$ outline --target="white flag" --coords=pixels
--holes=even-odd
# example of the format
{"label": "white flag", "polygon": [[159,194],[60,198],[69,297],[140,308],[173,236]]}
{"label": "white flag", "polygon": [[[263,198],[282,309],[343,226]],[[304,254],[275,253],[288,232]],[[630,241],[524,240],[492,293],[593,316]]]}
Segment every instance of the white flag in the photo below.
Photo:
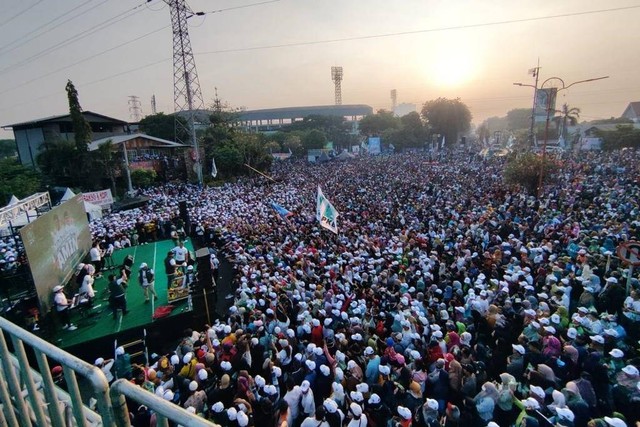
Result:
{"label": "white flag", "polygon": [[339,215],[337,211],[331,203],[323,194],[319,185],[318,187],[317,199],[316,214],[316,218],[320,223],[321,226],[331,231],[336,234],[338,234],[337,222],[337,218]]}
{"label": "white flag", "polygon": [[218,173],[214,158],[212,158],[211,172],[211,176],[215,178],[216,177]]}

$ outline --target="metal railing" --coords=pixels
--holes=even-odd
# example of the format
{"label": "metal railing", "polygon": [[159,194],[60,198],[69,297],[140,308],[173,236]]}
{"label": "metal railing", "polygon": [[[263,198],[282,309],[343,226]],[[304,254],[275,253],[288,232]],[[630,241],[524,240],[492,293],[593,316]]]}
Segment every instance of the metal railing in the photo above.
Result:
{"label": "metal railing", "polygon": [[[103,372],[98,368],[60,349],[5,319],[0,316],[0,408],[4,416],[0,415],[0,426],[18,427],[43,426],[65,427],[75,425],[79,427],[98,426],[110,426],[130,427],[129,411],[126,404],[126,398],[146,406],[156,414],[158,427],[168,427],[170,420],[184,426],[195,427],[212,427],[214,424],[123,379],[117,381],[110,387]],[[92,396],[97,402],[97,413],[91,410],[83,404],[77,379],[77,375],[87,380],[91,388]],[[56,386],[50,370],[49,359],[54,360],[62,366],[68,393]],[[37,371],[30,366],[25,347],[26,343],[34,353],[38,366]],[[5,334],[9,336],[12,342],[15,354],[9,352]]]}
{"label": "metal railing", "polygon": [[130,427],[129,419],[126,407],[125,396],[130,399],[153,410],[156,414],[156,425],[159,427],[169,427],[168,419],[180,425],[190,427],[214,427],[216,425],[196,415],[189,412],[181,407],[159,397],[124,379],[120,379],[113,383],[111,387],[111,396],[114,403],[114,409],[118,427]]}

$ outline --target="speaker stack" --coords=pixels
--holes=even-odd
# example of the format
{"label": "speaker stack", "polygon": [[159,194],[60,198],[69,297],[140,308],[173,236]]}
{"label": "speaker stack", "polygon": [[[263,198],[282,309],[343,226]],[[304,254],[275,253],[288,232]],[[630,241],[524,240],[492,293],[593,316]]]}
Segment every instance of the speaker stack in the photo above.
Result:
{"label": "speaker stack", "polygon": [[202,248],[196,251],[196,279],[192,291],[193,311],[195,316],[202,320],[200,324],[213,322],[218,316],[216,312],[217,302],[217,291],[212,269],[209,250],[208,248]]}

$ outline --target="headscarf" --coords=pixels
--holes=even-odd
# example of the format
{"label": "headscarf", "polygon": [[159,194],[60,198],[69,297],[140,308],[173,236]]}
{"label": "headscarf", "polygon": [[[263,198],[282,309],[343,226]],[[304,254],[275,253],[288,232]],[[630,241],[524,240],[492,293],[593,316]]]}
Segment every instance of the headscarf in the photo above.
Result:
{"label": "headscarf", "polygon": [[548,365],[544,364],[539,364],[537,368],[537,371],[547,380],[553,382],[557,381],[556,380],[555,374],[552,369]]}
{"label": "headscarf", "polygon": [[579,355],[578,350],[574,347],[570,345],[565,345],[564,347],[564,351],[569,357],[572,362],[577,363],[578,361]]}

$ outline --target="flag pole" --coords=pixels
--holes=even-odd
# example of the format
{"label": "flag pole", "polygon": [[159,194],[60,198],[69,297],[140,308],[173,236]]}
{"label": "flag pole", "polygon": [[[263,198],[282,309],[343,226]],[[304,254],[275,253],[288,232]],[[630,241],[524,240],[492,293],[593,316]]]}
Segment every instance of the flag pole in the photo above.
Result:
{"label": "flag pole", "polygon": [[263,173],[256,169],[245,163],[244,166],[245,166],[257,173],[266,178],[272,181],[272,182],[276,182],[273,178]]}

